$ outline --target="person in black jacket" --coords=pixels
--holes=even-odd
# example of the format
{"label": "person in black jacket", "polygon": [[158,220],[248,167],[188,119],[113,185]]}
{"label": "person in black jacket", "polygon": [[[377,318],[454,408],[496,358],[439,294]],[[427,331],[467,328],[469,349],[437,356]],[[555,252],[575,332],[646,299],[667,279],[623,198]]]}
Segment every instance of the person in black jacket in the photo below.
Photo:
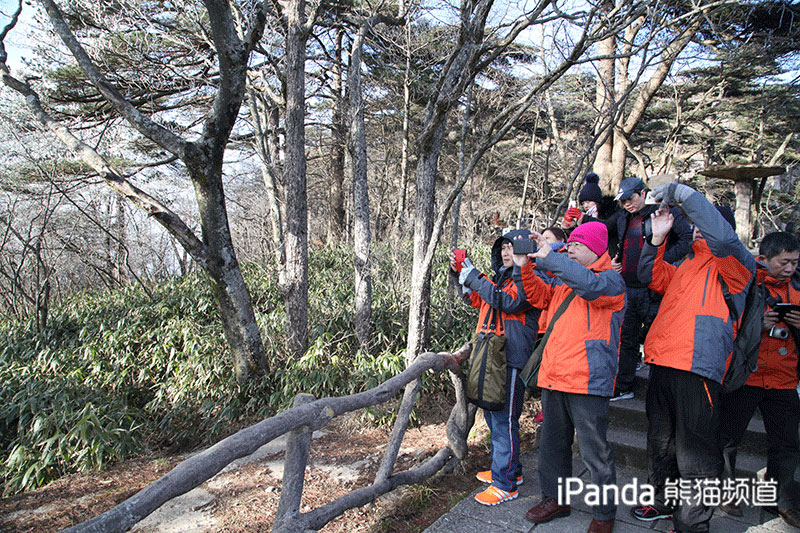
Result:
{"label": "person in black jacket", "polygon": [[[612,259],[612,267],[622,275],[627,287],[626,293],[627,309],[622,326],[618,372],[615,391],[611,401],[633,398],[635,374],[640,358],[640,347],[657,313],[661,298],[640,281],[637,275],[639,259],[650,222],[650,216],[660,206],[646,204],[647,188],[641,178],[631,177],[622,181],[615,199],[623,209],[607,221],[610,238],[618,243],[617,249]],[[690,251],[692,243],[692,229],[678,208],[670,207],[674,222],[667,239],[665,259],[670,264],[680,260]]]}

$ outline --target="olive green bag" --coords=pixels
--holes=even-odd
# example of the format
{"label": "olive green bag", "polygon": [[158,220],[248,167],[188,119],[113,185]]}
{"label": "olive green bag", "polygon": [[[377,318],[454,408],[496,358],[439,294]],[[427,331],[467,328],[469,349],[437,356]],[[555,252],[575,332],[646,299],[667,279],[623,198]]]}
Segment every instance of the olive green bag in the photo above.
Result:
{"label": "olive green bag", "polygon": [[506,338],[503,325],[502,316],[500,314],[500,333],[495,333],[494,308],[487,315],[482,329],[485,330],[490,322],[489,330],[478,333],[475,338],[469,361],[469,371],[466,389],[468,400],[479,407],[492,411],[501,410],[505,404],[506,396]]}

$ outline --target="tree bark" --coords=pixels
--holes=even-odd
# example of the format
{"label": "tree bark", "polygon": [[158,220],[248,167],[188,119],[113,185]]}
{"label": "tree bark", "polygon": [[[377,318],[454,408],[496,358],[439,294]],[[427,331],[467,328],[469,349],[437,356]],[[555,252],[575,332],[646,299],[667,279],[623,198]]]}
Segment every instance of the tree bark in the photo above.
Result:
{"label": "tree bark", "polygon": [[286,5],[288,28],[286,43],[286,114],[285,118],[286,140],[286,157],[284,178],[286,190],[286,271],[287,348],[294,358],[299,359],[306,351],[308,339],[307,327],[308,321],[308,227],[305,140],[305,52],[307,37],[305,25],[305,0],[290,0]]}
{"label": "tree bark", "polygon": [[361,79],[362,55],[364,39],[377,19],[373,16],[364,21],[351,46],[350,63],[348,71],[348,113],[350,128],[348,143],[352,165],[354,217],[355,287],[355,328],[360,347],[363,351],[368,351],[371,337],[371,299],[372,291],[370,249],[371,238],[370,223],[369,195],[367,175],[367,152]]}
{"label": "tree bark", "polygon": [[342,92],[342,70],[342,42],[344,33],[344,29],[339,29],[336,34],[335,53],[332,81],[333,103],[333,113],[331,130],[332,134],[329,164],[330,189],[329,196],[329,210],[327,234],[327,241],[329,245],[342,240],[346,240],[345,229],[344,189],[346,132],[345,117],[345,101]]}

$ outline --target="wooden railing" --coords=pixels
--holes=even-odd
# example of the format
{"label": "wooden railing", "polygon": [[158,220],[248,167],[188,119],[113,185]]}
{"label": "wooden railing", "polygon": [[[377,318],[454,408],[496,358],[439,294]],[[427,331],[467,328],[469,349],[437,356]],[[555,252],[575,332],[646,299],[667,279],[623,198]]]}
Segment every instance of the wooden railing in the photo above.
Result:
{"label": "wooden railing", "polygon": [[[234,460],[250,455],[263,445],[289,432],[280,500],[272,532],[283,533],[317,530],[349,509],[361,506],[400,486],[422,482],[446,467],[451,468],[466,455],[468,432],[473,425],[476,409],[465,400],[465,379],[459,365],[469,354],[472,345],[468,344],[455,353],[425,353],[420,355],[404,371],[372,389],[350,396],[318,399],[306,394],[297,394],[293,407],[234,434],[179,464],[165,475],[127,500],[98,516],[69,528],[67,532],[125,532],[166,502],[205,482]],[[312,432],[323,427],[336,416],[385,402],[395,396],[404,387],[405,393],[383,459],[372,485],[351,492],[327,504],[304,513],[299,511]],[[456,401],[446,425],[448,444],[418,467],[392,474],[419,385],[419,377],[428,370],[440,371],[447,370],[456,392]]]}

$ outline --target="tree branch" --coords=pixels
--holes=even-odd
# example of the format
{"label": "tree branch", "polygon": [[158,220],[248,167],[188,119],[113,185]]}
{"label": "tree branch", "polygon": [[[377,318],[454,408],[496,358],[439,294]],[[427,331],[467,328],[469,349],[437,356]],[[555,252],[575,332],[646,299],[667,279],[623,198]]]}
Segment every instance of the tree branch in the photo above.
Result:
{"label": "tree branch", "polygon": [[40,0],[45,8],[56,32],[69,49],[81,68],[89,79],[115,109],[142,134],[168,151],[179,157],[183,157],[187,142],[140,112],[116,90],[94,64],[65,21],[61,12],[54,0]]}

